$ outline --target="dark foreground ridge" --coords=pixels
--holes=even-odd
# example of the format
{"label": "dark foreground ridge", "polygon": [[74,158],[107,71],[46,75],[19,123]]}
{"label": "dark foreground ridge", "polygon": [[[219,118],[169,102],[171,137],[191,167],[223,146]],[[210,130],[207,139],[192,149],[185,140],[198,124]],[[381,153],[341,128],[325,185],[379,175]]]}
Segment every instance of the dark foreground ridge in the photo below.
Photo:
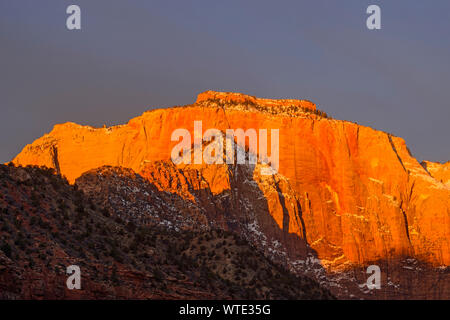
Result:
{"label": "dark foreground ridge", "polygon": [[[76,185],[71,185],[51,169],[35,167],[17,167],[0,165],[0,299],[329,299],[334,297],[316,282],[307,277],[296,276],[265,258],[247,242],[234,233],[217,230],[196,231],[175,229],[152,223],[140,224],[138,219],[127,219],[124,212],[116,213],[113,208],[104,206],[93,197],[88,197]],[[66,267],[77,264],[81,270],[81,290],[69,290],[66,286]],[[160,205],[159,201],[168,195],[162,193],[158,199],[148,201],[149,206]],[[149,196],[153,197],[157,192],[156,187]]]}

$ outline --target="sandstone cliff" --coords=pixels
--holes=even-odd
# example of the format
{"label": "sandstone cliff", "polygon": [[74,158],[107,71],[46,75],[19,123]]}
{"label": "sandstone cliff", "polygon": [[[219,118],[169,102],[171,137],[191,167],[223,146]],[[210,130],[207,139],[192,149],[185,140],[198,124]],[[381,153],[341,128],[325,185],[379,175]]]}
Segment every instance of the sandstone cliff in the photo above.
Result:
{"label": "sandstone cliff", "polygon": [[436,162],[424,161],[420,164],[427,170],[431,176],[442,183],[447,184],[445,185],[450,186],[450,161],[444,164],[438,163]]}
{"label": "sandstone cliff", "polygon": [[[72,182],[86,171],[106,165],[130,168],[164,188],[168,188],[187,197],[190,192],[185,185],[197,185],[195,189],[218,194],[233,191],[233,182],[221,168],[207,167],[197,176],[182,174],[164,176],[164,170],[155,170],[154,161],[170,162],[170,154],[177,141],[170,141],[174,129],[185,128],[193,134],[194,121],[202,121],[204,131],[210,128],[222,129],[279,129],[279,169],[275,179],[284,180],[282,189],[264,188],[264,181],[253,178],[265,196],[261,199],[278,229],[291,236],[280,240],[288,247],[296,247],[296,242],[306,242],[315,253],[323,266],[331,270],[345,269],[350,265],[363,265],[372,261],[388,260],[409,256],[436,266],[448,266],[450,262],[450,187],[431,170],[426,171],[409,152],[403,139],[373,129],[348,122],[330,119],[310,102],[302,100],[280,100],[260,99],[240,94],[208,92],[200,94],[196,103],[182,107],[153,110],[131,120],[125,125],[108,128],[95,128],[69,123],[56,125],[52,131],[26,147],[12,162],[18,165],[41,165],[54,168]],[[271,235],[278,232],[272,227],[262,231]]]}

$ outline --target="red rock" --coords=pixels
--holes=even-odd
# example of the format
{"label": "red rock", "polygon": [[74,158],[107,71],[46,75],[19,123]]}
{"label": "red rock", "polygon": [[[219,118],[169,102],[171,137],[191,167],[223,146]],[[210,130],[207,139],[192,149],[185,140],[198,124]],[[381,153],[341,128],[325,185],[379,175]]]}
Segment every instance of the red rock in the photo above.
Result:
{"label": "red rock", "polygon": [[[35,164],[56,168],[72,182],[84,172],[105,165],[126,167],[138,171],[163,189],[189,194],[186,183],[218,193],[231,189],[230,181],[222,168],[210,167],[202,169],[202,181],[186,175],[164,176],[163,171],[148,171],[147,164],[158,160],[169,161],[172,148],[178,143],[171,140],[171,133],[178,128],[187,128],[193,137],[193,124],[197,119],[202,121],[204,131],[209,128],[225,129],[280,129],[280,151],[279,176],[286,179],[285,189],[293,190],[290,199],[297,199],[301,209],[304,227],[293,224],[296,219],[295,209],[288,209],[289,225],[283,225],[284,211],[277,192],[264,193],[272,217],[280,228],[285,228],[300,239],[306,240],[316,252],[323,265],[332,269],[340,268],[348,262],[359,265],[382,259],[387,260],[403,256],[413,256],[437,266],[450,264],[450,187],[439,180],[441,176],[433,170],[427,172],[409,152],[403,139],[373,129],[348,122],[321,117],[313,104],[304,100],[278,100],[260,99],[240,94],[208,92],[199,95],[196,104],[183,107],[153,110],[131,120],[125,125],[108,128],[95,128],[68,123],[55,126],[51,132],[28,145],[12,162],[23,165]],[[300,109],[287,109],[291,105]],[[269,234],[273,230],[263,230]]]}

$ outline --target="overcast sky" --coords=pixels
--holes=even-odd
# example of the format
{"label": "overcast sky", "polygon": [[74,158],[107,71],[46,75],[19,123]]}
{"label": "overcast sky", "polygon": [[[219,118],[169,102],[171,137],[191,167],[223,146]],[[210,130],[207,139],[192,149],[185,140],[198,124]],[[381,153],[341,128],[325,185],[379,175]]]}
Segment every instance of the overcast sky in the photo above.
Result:
{"label": "overcast sky", "polygon": [[[121,124],[149,109],[193,103],[197,93],[207,90],[234,91],[269,98],[304,98],[316,102],[320,108],[336,118],[352,121],[403,137],[416,158],[444,162],[450,160],[450,0],[423,0],[371,1],[360,0],[268,1],[229,1],[55,0],[1,0],[0,5],[0,162],[9,161],[27,144],[51,130],[54,124],[69,121],[95,126]],[[66,8],[70,3],[81,6],[82,31],[67,31],[66,26]],[[369,4],[379,4],[382,11],[382,30],[370,31],[366,28],[366,9]]]}

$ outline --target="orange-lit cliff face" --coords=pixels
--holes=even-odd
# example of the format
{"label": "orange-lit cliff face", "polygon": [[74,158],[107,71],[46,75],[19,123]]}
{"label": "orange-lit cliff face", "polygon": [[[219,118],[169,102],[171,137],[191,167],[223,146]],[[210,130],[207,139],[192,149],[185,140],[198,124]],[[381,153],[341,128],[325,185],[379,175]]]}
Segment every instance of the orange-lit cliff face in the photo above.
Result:
{"label": "orange-lit cliff face", "polygon": [[[55,168],[72,182],[84,172],[105,165],[128,167],[152,180],[157,179],[171,191],[183,188],[183,178],[177,178],[175,185],[169,171],[166,175],[149,173],[147,166],[157,160],[170,161],[171,150],[179,141],[171,141],[172,131],[184,127],[194,136],[194,121],[202,121],[203,132],[210,128],[222,130],[233,129],[279,129],[279,169],[274,182],[265,188],[266,177],[255,176],[254,180],[262,191],[270,214],[278,227],[308,243],[317,254],[323,265],[332,268],[339,268],[349,263],[359,264],[402,256],[412,256],[435,265],[450,265],[450,186],[434,175],[432,170],[425,170],[409,152],[403,139],[373,129],[348,122],[325,118],[318,113],[314,104],[305,100],[280,100],[260,99],[240,94],[207,91],[199,95],[196,103],[183,107],[153,110],[131,120],[125,125],[108,128],[95,128],[69,123],[56,125],[53,130],[26,147],[12,162],[18,165],[42,165]],[[202,181],[198,188],[208,188],[217,193],[232,189],[232,182],[224,170],[203,167]],[[281,203],[279,193],[284,197]],[[302,222],[298,220],[300,211]]]}
{"label": "orange-lit cliff face", "polygon": [[427,161],[423,161],[422,164],[423,166],[430,174],[432,176],[437,180],[447,185],[448,186],[450,186],[450,162],[448,162],[444,164],[433,162]]}

